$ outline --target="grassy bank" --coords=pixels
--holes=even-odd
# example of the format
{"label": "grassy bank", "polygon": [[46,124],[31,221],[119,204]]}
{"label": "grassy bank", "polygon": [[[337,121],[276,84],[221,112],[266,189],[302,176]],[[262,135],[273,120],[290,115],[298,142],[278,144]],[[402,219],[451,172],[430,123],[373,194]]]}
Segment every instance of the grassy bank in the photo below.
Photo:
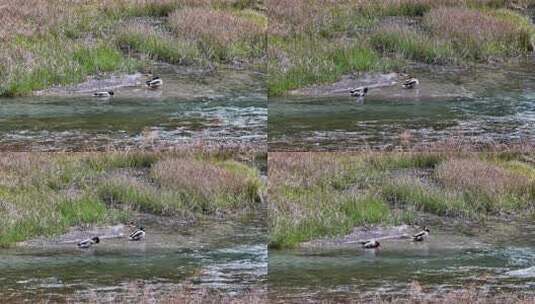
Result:
{"label": "grassy bank", "polygon": [[419,212],[426,212],[442,216],[459,217],[471,220],[481,219],[488,215],[510,214],[533,215],[535,211],[535,155],[519,153],[469,154],[450,153],[446,154],[432,153],[374,153],[364,154],[326,153],[270,153],[268,161],[269,177],[270,247],[293,247],[302,242],[320,237],[347,234],[355,226],[380,223],[384,224],[417,223]]}
{"label": "grassy bank", "polygon": [[144,71],[151,61],[155,60],[184,65],[213,66],[241,63],[260,68],[265,52],[265,31],[267,23],[262,4],[257,1],[223,0],[190,1],[184,0],[155,0],[131,1],[119,0],[97,1],[77,1],[64,5],[59,1],[32,0],[23,2],[9,1],[0,7],[0,18],[5,21],[0,26],[0,96],[13,96],[29,94],[33,91],[56,85],[63,85],[81,82],[88,76],[102,73]]}
{"label": "grassy bank", "polygon": [[180,153],[176,152],[160,153],[110,153],[85,154],[77,153],[8,153],[0,154],[0,227],[0,246],[6,246],[36,236],[48,236],[63,232],[70,226],[98,223],[109,223],[126,222],[135,212],[145,212],[162,215],[177,216],[189,218],[240,213],[254,210],[259,207],[261,187],[258,170],[249,161],[242,159],[243,155],[228,153]]}
{"label": "grassy bank", "polygon": [[271,96],[283,94],[289,90],[313,84],[333,82],[342,75],[353,72],[366,72],[401,71],[412,61],[434,64],[468,64],[507,60],[532,53],[535,42],[535,30],[528,17],[521,14],[525,9],[535,7],[535,0],[514,1],[510,0],[444,0],[436,1],[424,0],[382,1],[362,0],[327,1],[323,0],[306,1],[270,0],[268,4],[268,16],[270,21],[268,31],[268,69],[269,73],[268,92]]}

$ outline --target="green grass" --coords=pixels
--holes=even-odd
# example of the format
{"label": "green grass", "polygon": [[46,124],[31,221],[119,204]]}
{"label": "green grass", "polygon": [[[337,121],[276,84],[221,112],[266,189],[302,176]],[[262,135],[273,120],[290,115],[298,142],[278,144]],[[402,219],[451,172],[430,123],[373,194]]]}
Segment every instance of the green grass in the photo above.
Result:
{"label": "green grass", "polygon": [[442,41],[435,40],[422,33],[412,31],[409,29],[397,28],[399,29],[385,29],[375,33],[370,36],[370,46],[378,52],[386,55],[393,54],[409,60],[413,60],[430,64],[442,64],[458,62],[460,60],[450,44]]}
{"label": "green grass", "polygon": [[448,193],[431,187],[422,183],[415,179],[405,179],[392,181],[379,188],[384,198],[393,204],[402,207],[407,205],[414,206],[418,210],[444,216],[459,216],[470,217],[479,210],[473,210],[461,196],[453,193]]}
{"label": "green grass", "polygon": [[338,153],[269,153],[269,189],[270,247],[277,248],[294,247],[305,241],[323,237],[331,237],[347,234],[356,226],[375,224],[386,224],[413,223],[420,213],[429,213],[444,217],[462,218],[468,221],[479,221],[489,215],[512,214],[519,216],[528,216],[535,213],[535,167],[529,162],[530,156],[523,153],[507,155],[507,160],[494,154],[394,153],[374,153],[360,154]]}
{"label": "green grass", "polygon": [[[126,222],[137,212],[146,212],[160,215],[193,218],[215,216],[231,216],[245,214],[260,207],[259,197],[262,186],[256,169],[232,159],[244,157],[238,153],[227,153],[224,159],[222,154],[198,153],[155,153],[146,152],[118,153],[110,152],[81,154],[75,153],[42,154],[38,153],[7,153],[0,155],[0,169],[3,173],[0,182],[0,246],[4,247],[37,236],[49,236],[64,232],[71,226]],[[185,172],[167,170],[168,165],[176,162],[183,164],[185,171],[194,172],[204,181],[201,185],[186,182],[193,174],[181,175]],[[180,183],[180,188],[171,182]],[[162,179],[167,173],[167,180]]]}
{"label": "green grass", "polygon": [[75,50],[72,55],[74,60],[80,65],[80,67],[85,74],[94,74],[100,72],[111,72],[119,69],[123,61],[122,55],[118,49],[103,45],[99,45],[92,48],[83,48]]}
{"label": "green grass", "polygon": [[95,223],[103,221],[105,219],[107,212],[107,208],[103,201],[93,197],[83,197],[73,200],[68,199],[59,203],[57,209],[58,207],[59,214],[66,226],[70,226],[79,225],[87,223]]}
{"label": "green grass", "polygon": [[162,32],[158,32],[148,28],[127,27],[119,31],[116,41],[119,47],[127,53],[136,52],[144,54],[153,60],[169,62],[170,63],[188,65],[201,62],[205,58],[202,59],[199,51],[196,46],[186,41],[180,40]]}

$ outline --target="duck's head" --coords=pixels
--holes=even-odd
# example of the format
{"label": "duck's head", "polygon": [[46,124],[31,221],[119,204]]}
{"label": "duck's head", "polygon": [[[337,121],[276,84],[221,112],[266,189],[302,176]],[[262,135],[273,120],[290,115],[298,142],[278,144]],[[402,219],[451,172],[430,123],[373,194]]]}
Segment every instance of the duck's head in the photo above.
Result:
{"label": "duck's head", "polygon": [[144,231],[144,228],[141,224],[138,229],[142,231]]}
{"label": "duck's head", "polygon": [[429,232],[430,232],[430,229],[426,226],[425,228],[424,226],[424,231]]}
{"label": "duck's head", "polygon": [[99,243],[100,241],[99,237],[93,237],[92,239],[95,243]]}
{"label": "duck's head", "polygon": [[381,246],[380,242],[376,241],[377,245],[377,247],[381,247]]}
{"label": "duck's head", "polygon": [[108,91],[109,95],[114,95],[114,92],[112,91]]}
{"label": "duck's head", "polygon": [[366,93],[368,92],[368,87],[364,87],[363,92]]}

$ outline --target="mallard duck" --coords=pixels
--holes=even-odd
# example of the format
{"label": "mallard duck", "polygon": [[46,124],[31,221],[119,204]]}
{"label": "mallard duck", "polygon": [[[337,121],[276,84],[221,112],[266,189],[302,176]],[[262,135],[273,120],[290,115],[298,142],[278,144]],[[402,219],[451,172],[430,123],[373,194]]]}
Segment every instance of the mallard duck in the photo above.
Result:
{"label": "mallard duck", "polygon": [[380,243],[378,241],[374,240],[366,240],[368,241],[364,241],[360,242],[363,248],[370,249],[376,248],[380,247]]}
{"label": "mallard duck", "polygon": [[152,79],[147,81],[146,80],[146,85],[150,88],[154,89],[159,87],[163,85],[163,81],[158,76],[152,77]]}
{"label": "mallard duck", "polygon": [[89,248],[95,244],[98,244],[100,241],[99,237],[92,237],[94,238],[87,239],[80,242],[76,245],[80,248]]}
{"label": "mallard duck", "polygon": [[428,227],[424,227],[424,229],[420,232],[412,236],[413,241],[423,241],[430,233],[430,229]]}
{"label": "mallard duck", "polygon": [[409,78],[402,83],[402,87],[406,89],[411,89],[415,87],[417,85],[419,85],[419,80],[415,78]]}
{"label": "mallard duck", "polygon": [[350,89],[349,93],[350,91],[351,96],[356,97],[363,97],[367,95],[369,89],[367,88],[369,87],[357,87],[359,88]]}
{"label": "mallard duck", "polygon": [[134,241],[138,241],[144,238],[145,237],[145,233],[144,228],[145,227],[141,226],[129,235],[129,240]]}
{"label": "mallard duck", "polygon": [[114,95],[114,92],[112,91],[101,91],[93,93],[93,96],[96,97],[105,98],[110,97]]}

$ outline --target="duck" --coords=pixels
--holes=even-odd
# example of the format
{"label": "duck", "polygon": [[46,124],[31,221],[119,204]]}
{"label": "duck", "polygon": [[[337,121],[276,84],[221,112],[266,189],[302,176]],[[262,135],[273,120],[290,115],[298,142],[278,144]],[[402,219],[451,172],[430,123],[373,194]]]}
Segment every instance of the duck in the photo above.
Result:
{"label": "duck", "polygon": [[419,80],[416,78],[410,77],[412,78],[406,79],[408,80],[403,81],[402,86],[403,88],[407,89],[411,89],[415,87],[417,85],[419,85]]}
{"label": "duck", "polygon": [[144,228],[145,227],[141,226],[129,235],[129,240],[134,241],[138,241],[144,238],[145,237],[145,233]]}
{"label": "duck", "polygon": [[98,244],[100,241],[99,237],[93,237],[79,242],[77,245],[79,248],[86,249],[91,247],[95,244]]}
{"label": "duck", "polygon": [[363,248],[368,249],[372,249],[380,247],[380,242],[379,242],[375,240],[366,240],[368,241],[364,241],[360,242]]}
{"label": "duck", "polygon": [[356,97],[363,97],[367,95],[369,89],[367,88],[369,87],[359,87],[357,88],[353,88],[349,91],[351,95],[351,96]]}
{"label": "duck", "polygon": [[101,91],[93,93],[93,96],[96,97],[102,98],[106,98],[110,97],[114,95],[114,92],[112,91]]}
{"label": "duck", "polygon": [[159,87],[163,85],[163,81],[161,80],[159,76],[155,76],[151,78],[151,80],[146,81],[146,85],[150,88],[154,89]]}
{"label": "duck", "polygon": [[428,227],[424,227],[424,229],[420,232],[412,236],[413,241],[417,241],[419,242],[424,240],[430,233],[430,229]]}

